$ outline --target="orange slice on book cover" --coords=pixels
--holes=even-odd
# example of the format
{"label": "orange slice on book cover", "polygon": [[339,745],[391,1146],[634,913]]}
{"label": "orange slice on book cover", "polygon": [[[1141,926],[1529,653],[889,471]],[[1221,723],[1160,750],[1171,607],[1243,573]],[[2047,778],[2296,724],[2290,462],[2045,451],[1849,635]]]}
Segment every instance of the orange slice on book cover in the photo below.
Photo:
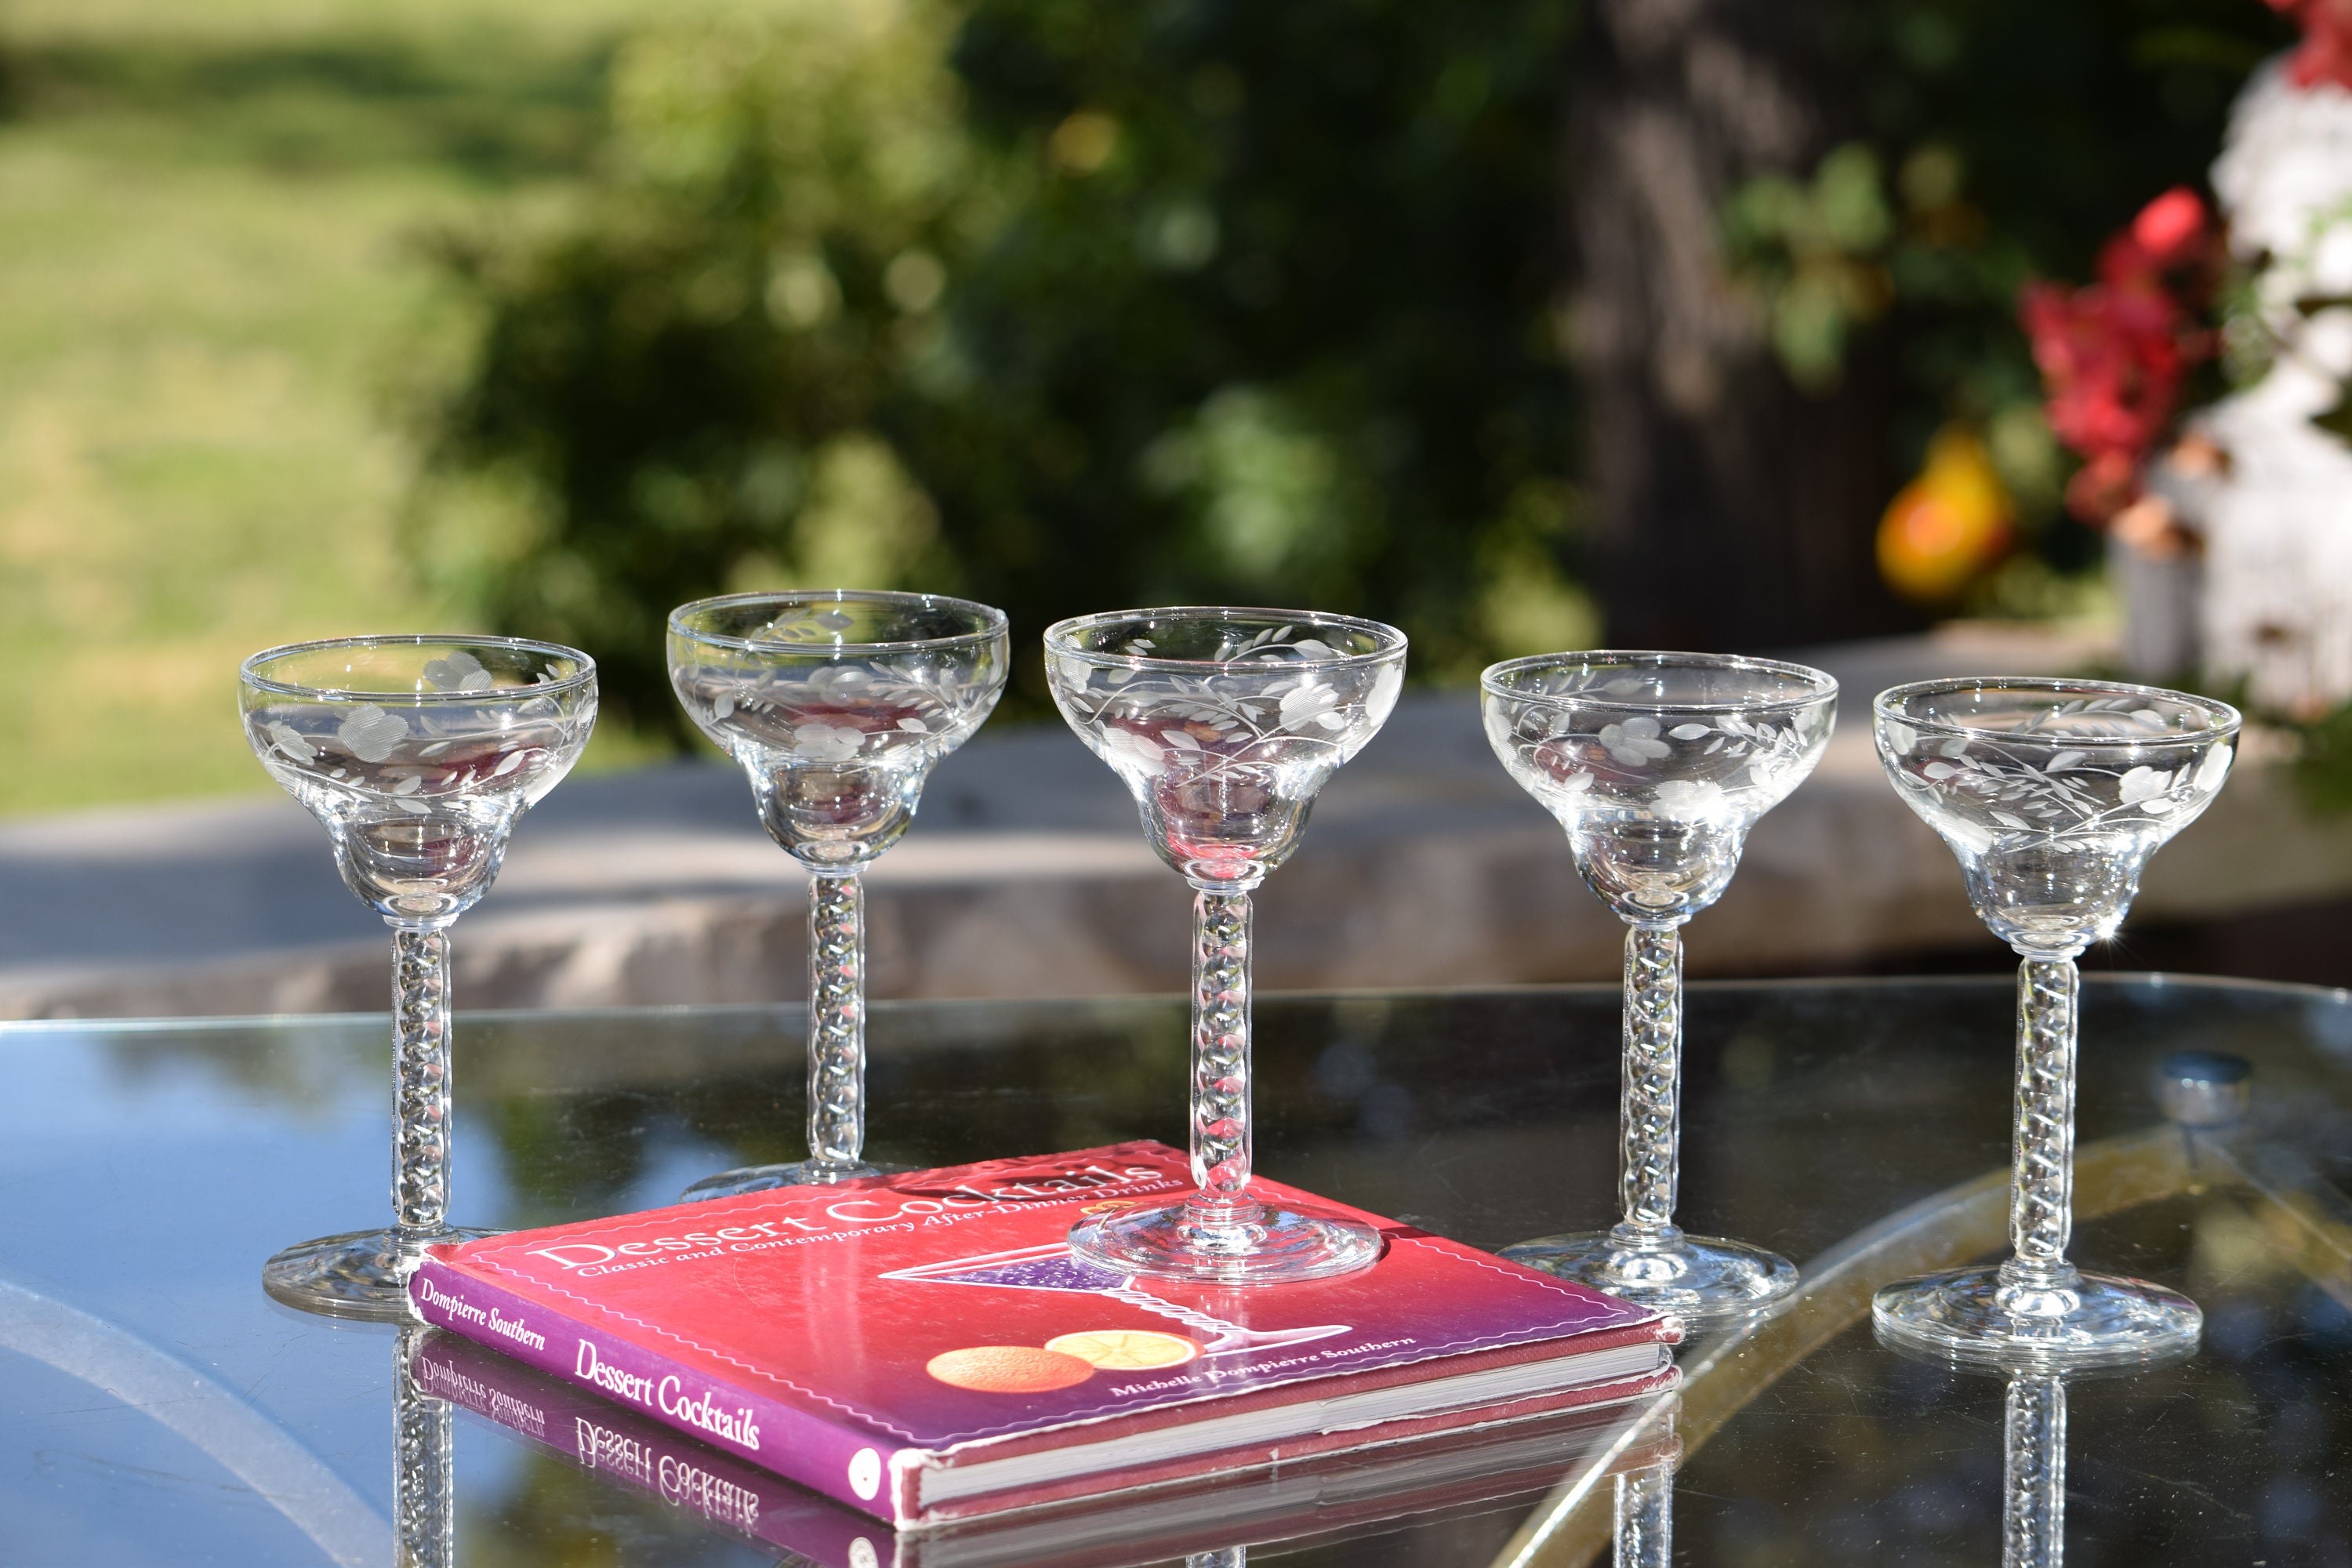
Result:
{"label": "orange slice on book cover", "polygon": [[969,1347],[943,1352],[926,1363],[927,1374],[940,1382],[967,1391],[1012,1394],[1045,1393],[1074,1385],[1092,1376],[1096,1366],[1080,1357],[1049,1349],[1000,1345]]}
{"label": "orange slice on book cover", "polygon": [[1200,1356],[1200,1348],[1194,1342],[1179,1336],[1150,1331],[1105,1330],[1082,1331],[1062,1335],[1046,1342],[1045,1350],[1080,1358],[1097,1369],[1126,1371],[1160,1369],[1185,1364]]}

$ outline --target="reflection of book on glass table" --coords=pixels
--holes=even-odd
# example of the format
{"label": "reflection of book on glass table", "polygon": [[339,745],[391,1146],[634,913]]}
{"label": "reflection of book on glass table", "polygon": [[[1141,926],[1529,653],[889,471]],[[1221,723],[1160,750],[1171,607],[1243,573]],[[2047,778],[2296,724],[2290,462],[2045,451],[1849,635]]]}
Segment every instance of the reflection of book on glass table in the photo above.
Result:
{"label": "reflection of book on glass table", "polygon": [[[1376,1216],[1384,1255],[1370,1269],[1328,1279],[1245,1290],[1126,1276],[1072,1256],[1063,1237],[1081,1214],[1190,1190],[1186,1156],[1161,1144],[1143,1142],[809,1187],[787,1188],[436,1247],[410,1284],[423,1317],[904,1528],[1214,1475],[1629,1398],[1672,1383],[1672,1320]],[[1277,1183],[1257,1183],[1270,1199],[1306,1197]]]}
{"label": "reflection of book on glass table", "polygon": [[[1647,1406],[1580,1406],[1503,1425],[1433,1436],[1231,1474],[896,1535],[870,1519],[644,1416],[444,1333],[427,1336],[411,1363],[416,1384],[575,1465],[707,1519],[717,1527],[782,1548],[819,1568],[1108,1568],[1241,1546],[1323,1544],[1398,1527],[1411,1516],[1541,1497],[1573,1466],[1604,1451]],[[1655,1462],[1671,1439],[1660,1436],[1616,1456],[1611,1468],[1629,1470]]]}

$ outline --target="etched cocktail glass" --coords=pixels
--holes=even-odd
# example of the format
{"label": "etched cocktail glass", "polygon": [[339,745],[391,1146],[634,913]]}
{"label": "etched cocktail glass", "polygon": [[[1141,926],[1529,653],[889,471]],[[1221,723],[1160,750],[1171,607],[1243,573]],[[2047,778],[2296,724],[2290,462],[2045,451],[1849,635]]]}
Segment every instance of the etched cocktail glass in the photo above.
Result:
{"label": "etched cocktail glass", "polygon": [[1877,1292],[1873,1311],[1879,1331],[1895,1342],[1968,1362],[2087,1367],[2144,1360],[2194,1346],[2201,1316],[2188,1298],[2147,1282],[2078,1272],[2064,1257],[2071,1231],[2079,953],[2120,925],[2149,855],[2203,811],[2231,769],[2241,716],[2226,704],[2182,693],[2104,681],[2020,678],[1926,681],[1881,692],[1873,708],[1880,761],[1905,803],[1942,837],[1959,861],[1978,916],[2020,955],[2015,1126],[2011,1222],[2013,1254],[2005,1263],[1898,1282]]}
{"label": "etched cocktail glass", "polygon": [[1735,873],[1749,829],[1810,774],[1824,751],[1834,722],[1837,685],[1827,674],[1798,664],[1700,653],[1597,651],[1539,656],[1494,665],[1481,678],[1486,735],[1508,772],[1566,828],[1578,868],[1590,889],[1628,925],[1623,975],[1620,1189],[1622,1218],[1612,1230],[1550,1237],[1505,1248],[1506,1258],[1697,1321],[1757,1310],[1793,1290],[1798,1272],[1784,1258],[1740,1242],[1688,1236],[1673,1224],[1677,1183],[1682,1019],[1682,925],[1718,900]]}
{"label": "etched cocktail glass", "polygon": [[1154,849],[1195,889],[1192,1047],[1191,1154],[1197,1192],[1181,1202],[1101,1214],[1071,1232],[1072,1252],[1123,1275],[1258,1284],[1330,1277],[1370,1265],[1380,1254],[1378,1233],[1361,1223],[1252,1196],[1250,1007],[1252,890],[1296,848],[1318,791],[1379,731],[1402,689],[1407,639],[1391,626],[1340,616],[1276,609],[1172,608],[1112,612],[1060,622],[1045,633],[1046,674],[1055,701],[1073,730],[1129,787]]}
{"label": "etched cocktail glass", "polygon": [[688,1201],[875,1174],[881,1169],[863,1161],[866,1063],[862,869],[908,831],[932,769],[979,729],[999,700],[1009,670],[1006,619],[1001,611],[967,601],[923,594],[834,590],[739,595],[687,604],[669,616],[668,662],[674,691],[693,722],[745,769],[762,826],[810,873],[807,1159],[728,1170],[694,1184],[683,1195]]}
{"label": "etched cocktail glass", "polygon": [[268,649],[244,661],[239,692],[247,736],[265,769],[327,827],[344,883],[394,928],[395,1226],[303,1243],[275,1255],[264,1267],[264,1289],[285,1304],[330,1315],[389,1320],[405,1316],[404,1280],[428,1244],[484,1235],[447,1224],[450,1086],[449,925],[492,886],[515,820],[565,776],[587,742],[598,706],[594,666],[585,654],[556,645],[486,637],[410,636],[341,639]]}

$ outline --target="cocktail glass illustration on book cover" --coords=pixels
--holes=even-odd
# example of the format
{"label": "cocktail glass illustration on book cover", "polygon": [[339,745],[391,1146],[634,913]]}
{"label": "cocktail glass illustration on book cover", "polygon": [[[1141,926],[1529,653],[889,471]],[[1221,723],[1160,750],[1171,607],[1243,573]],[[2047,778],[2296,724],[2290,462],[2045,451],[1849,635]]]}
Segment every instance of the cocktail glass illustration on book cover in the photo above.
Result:
{"label": "cocktail glass illustration on book cover", "polygon": [[1884,769],[1904,803],[1939,834],[1958,860],[1978,916],[2019,954],[2011,1257],[1996,1268],[1971,1268],[1896,1283],[1878,1291],[1873,1306],[1877,1330],[1889,1340],[1965,1361],[2077,1368],[2147,1360],[2195,1346],[2202,1315],[2188,1298],[2147,1281],[2078,1271],[2066,1258],[2072,1227],[2079,953],[2116,932],[2152,853],[2204,811],[2231,771],[2241,715],[2225,704],[2182,693],[2111,682],[2020,678],[1937,680],[1885,690],[1874,704],[1874,736]]}
{"label": "cocktail glass illustration on book cover", "polygon": [[332,1236],[284,1249],[264,1265],[264,1289],[284,1304],[332,1315],[396,1321],[406,1315],[404,1282],[429,1244],[487,1233],[453,1228],[447,1221],[451,1091],[449,926],[491,888],[516,820],[564,777],[585,746],[598,706],[594,664],[583,653],[560,646],[509,639],[413,636],[348,638],[281,647],[251,656],[240,669],[240,698],[247,740],[266,770],[327,828],[344,883],[394,929],[394,1226]]}
{"label": "cocktail glass illustration on book cover", "polygon": [[1194,889],[1191,1122],[1194,1194],[1183,1201],[1097,1216],[1073,1230],[1073,1249],[1121,1274],[1254,1284],[1325,1278],[1370,1266],[1380,1256],[1378,1235],[1337,1215],[1272,1207],[1250,1194],[1253,1152],[1250,1028],[1253,890],[1297,848],[1317,794],[1380,730],[1402,689],[1407,641],[1393,626],[1305,611],[1235,608],[1168,608],[1114,612],[1062,621],[1045,632],[1046,673],[1054,699],[1071,728],[1131,791],[1153,848]]}
{"label": "cocktail glass illustration on book cover", "polygon": [[865,941],[861,872],[910,827],[931,770],[977,731],[999,700],[1008,672],[1006,619],[1001,611],[961,600],[912,593],[825,591],[733,595],[692,603],[671,612],[667,649],[676,696],[696,725],[744,768],[762,826],[810,874],[807,1158],[728,1171],[697,1181],[683,1195],[688,1200],[879,1173],[865,1158]]}
{"label": "cocktail glass illustration on book cover", "polygon": [[1088,1293],[1142,1309],[1193,1330],[1203,1338],[1126,1331],[1096,1331],[1049,1341],[1044,1349],[1075,1355],[1097,1366],[1116,1364],[1136,1370],[1182,1364],[1194,1359],[1297,1344],[1350,1332],[1351,1325],[1338,1323],[1260,1331],[1140,1288],[1144,1277],[1110,1267],[1062,1243],[971,1256],[887,1273],[881,1279],[990,1288]]}
{"label": "cocktail glass illustration on book cover", "polygon": [[1797,1268],[1783,1257],[1743,1242],[1687,1235],[1673,1223],[1678,1181],[1683,1010],[1681,926],[1720,899],[1737,869],[1748,831],[1811,773],[1826,748],[1835,717],[1837,682],[1816,668],[1774,661],[1693,653],[1598,651],[1526,658],[1492,666],[1482,677],[1486,733],[1511,776],[1561,822],[1586,885],[1628,925],[1623,970],[1620,1184],[1622,1220],[1610,1230],[1543,1237],[1504,1249],[1511,1259],[1696,1321],[1746,1313],[1784,1299],[1797,1285]]}

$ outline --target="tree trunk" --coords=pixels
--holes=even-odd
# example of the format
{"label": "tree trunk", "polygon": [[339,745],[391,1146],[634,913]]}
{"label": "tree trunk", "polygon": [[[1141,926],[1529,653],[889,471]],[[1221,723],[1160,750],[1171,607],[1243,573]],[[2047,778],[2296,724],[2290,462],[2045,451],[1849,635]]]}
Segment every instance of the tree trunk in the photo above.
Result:
{"label": "tree trunk", "polygon": [[1806,37],[1822,8],[1801,0],[1597,0],[1580,46],[1565,132],[1564,205],[1580,273],[1573,329],[1592,447],[1591,468],[1598,525],[1593,543],[1609,640],[1617,646],[1722,650],[1766,648],[1910,629],[1918,620],[1879,583],[1872,542],[1877,517],[1895,488],[1885,455],[1893,376],[1884,333],[1864,333],[1850,346],[1843,384],[1824,395],[1799,392],[1774,361],[1757,314],[1728,281],[1719,250],[1719,213],[1740,182],[1770,170],[1808,176],[1841,120]]}

